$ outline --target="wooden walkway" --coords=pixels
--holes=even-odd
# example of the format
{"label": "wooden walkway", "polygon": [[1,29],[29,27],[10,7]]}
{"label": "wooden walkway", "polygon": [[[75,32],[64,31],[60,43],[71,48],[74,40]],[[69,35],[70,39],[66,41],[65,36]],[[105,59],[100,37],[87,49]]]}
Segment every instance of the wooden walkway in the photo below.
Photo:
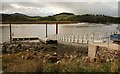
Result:
{"label": "wooden walkway", "polygon": [[35,42],[40,40],[39,37],[14,37],[13,36],[12,41],[18,41],[16,42],[21,41],[22,41],[25,42],[23,41],[32,42],[30,41],[34,42],[35,40]]}
{"label": "wooden walkway", "polygon": [[91,43],[91,45],[102,47],[105,47],[109,49],[110,50],[120,50],[120,45],[115,43],[109,42],[111,43],[105,42],[106,43],[103,42],[101,43]]}

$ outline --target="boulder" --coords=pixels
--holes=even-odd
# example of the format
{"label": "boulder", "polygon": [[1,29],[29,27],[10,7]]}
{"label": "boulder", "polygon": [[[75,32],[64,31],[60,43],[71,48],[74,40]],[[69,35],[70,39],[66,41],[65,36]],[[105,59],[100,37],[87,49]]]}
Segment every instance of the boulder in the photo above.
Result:
{"label": "boulder", "polygon": [[46,40],[46,44],[57,44],[58,43],[57,40]]}
{"label": "boulder", "polygon": [[58,60],[56,56],[51,56],[47,59],[52,63],[56,63]]}
{"label": "boulder", "polygon": [[54,52],[52,56],[49,56],[48,60],[52,63],[56,63],[58,60],[56,51],[55,54]]}
{"label": "boulder", "polygon": [[20,44],[18,44],[17,49],[21,49],[22,45]]}

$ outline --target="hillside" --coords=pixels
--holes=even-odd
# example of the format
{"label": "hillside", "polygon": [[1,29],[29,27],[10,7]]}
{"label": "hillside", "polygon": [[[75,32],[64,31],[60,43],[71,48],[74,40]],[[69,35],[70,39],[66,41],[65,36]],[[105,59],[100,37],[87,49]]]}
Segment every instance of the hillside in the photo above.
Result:
{"label": "hillside", "polygon": [[6,14],[2,13],[4,14],[0,14],[1,17],[2,15],[2,22],[22,22],[26,21],[31,22],[31,21],[34,22],[38,21],[36,22],[40,21],[38,22],[45,21],[69,21],[78,22],[82,22],[97,23],[120,23],[120,18],[108,16],[103,15],[99,14],[99,15],[88,14],[80,15],[76,15],[72,13],[63,13],[57,14],[50,16],[43,17],[39,16],[30,16],[23,14],[18,13],[12,14]]}

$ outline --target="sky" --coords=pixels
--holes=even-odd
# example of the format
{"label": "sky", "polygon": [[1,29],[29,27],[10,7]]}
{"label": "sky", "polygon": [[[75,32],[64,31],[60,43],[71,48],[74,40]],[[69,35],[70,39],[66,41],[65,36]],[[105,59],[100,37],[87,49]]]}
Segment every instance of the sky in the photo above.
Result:
{"label": "sky", "polygon": [[2,0],[0,3],[1,7],[0,9],[0,13],[6,13],[10,14],[17,13],[21,13],[26,14],[32,16],[48,16],[61,13],[63,12],[67,12],[77,14],[75,15],[91,14],[102,14],[110,16],[114,16],[114,17],[118,16],[118,1],[120,0],[22,0],[24,1],[20,0]]}

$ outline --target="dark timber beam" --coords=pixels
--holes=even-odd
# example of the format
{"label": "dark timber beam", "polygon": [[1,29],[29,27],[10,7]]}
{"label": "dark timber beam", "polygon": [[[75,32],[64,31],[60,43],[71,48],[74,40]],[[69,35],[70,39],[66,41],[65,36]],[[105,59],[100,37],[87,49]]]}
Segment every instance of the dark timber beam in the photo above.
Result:
{"label": "dark timber beam", "polygon": [[46,39],[48,37],[47,34],[47,22],[46,25]]}
{"label": "dark timber beam", "polygon": [[11,23],[9,24],[10,28],[10,42],[12,42],[12,32],[11,34],[12,30],[11,27]]}
{"label": "dark timber beam", "polygon": [[58,23],[56,23],[56,34],[58,34]]}

